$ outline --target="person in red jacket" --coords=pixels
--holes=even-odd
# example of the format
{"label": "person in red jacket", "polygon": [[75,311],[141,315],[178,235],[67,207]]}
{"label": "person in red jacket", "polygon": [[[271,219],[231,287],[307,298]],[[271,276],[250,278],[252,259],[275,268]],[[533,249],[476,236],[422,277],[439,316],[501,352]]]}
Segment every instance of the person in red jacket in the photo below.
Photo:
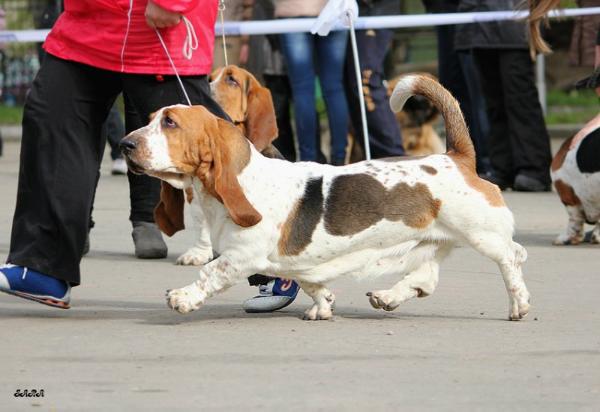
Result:
{"label": "person in red jacket", "polygon": [[[207,75],[211,70],[217,0],[64,0],[65,8],[49,35],[44,45],[47,55],[33,83],[24,108],[18,191],[7,264],[0,268],[0,291],[61,308],[69,308],[71,287],[80,284],[80,262],[88,229],[89,216],[104,144],[101,137],[101,128],[117,95],[122,92],[126,97],[126,128],[128,132],[141,127],[151,113],[163,106],[187,102],[175,76],[175,72],[158,37],[159,31],[193,104],[202,104],[217,115],[226,118],[226,114],[210,97]],[[152,211],[158,201],[160,187],[158,181],[149,177],[130,174],[131,218],[134,228],[133,235],[143,240],[159,234],[153,222]]]}

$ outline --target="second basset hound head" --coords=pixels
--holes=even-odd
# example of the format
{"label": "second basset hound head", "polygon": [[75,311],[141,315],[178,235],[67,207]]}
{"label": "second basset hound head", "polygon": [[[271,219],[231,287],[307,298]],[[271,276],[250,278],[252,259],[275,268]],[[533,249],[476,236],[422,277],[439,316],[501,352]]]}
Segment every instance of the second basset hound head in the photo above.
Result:
{"label": "second basset hound head", "polygon": [[211,95],[223,109],[242,132],[254,145],[261,152],[271,144],[278,134],[274,107],[271,95],[268,89],[262,86],[251,73],[234,65],[230,65],[223,68],[216,69],[211,75]]}
{"label": "second basset hound head", "polygon": [[[250,143],[233,124],[215,116],[202,106],[190,106],[176,105],[163,108],[154,114],[149,124],[129,134],[121,141],[120,145],[130,170],[135,173],[143,173],[160,178],[175,188],[182,189],[189,186],[193,177],[199,178],[208,192],[224,204],[234,222],[240,226],[247,227],[257,224],[263,218],[246,198],[238,181],[238,176],[249,162],[251,152]],[[162,199],[162,210],[154,211],[157,223],[165,233],[171,234],[182,228],[183,221],[179,203],[182,207],[182,195],[179,191],[180,199]],[[164,196],[177,196],[177,191],[171,191]]]}

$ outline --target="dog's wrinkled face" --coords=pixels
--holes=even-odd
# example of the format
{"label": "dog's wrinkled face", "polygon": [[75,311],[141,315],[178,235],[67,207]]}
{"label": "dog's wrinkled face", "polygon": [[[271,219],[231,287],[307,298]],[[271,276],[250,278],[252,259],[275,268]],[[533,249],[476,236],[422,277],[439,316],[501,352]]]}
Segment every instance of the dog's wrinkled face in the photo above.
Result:
{"label": "dog's wrinkled face", "polygon": [[121,141],[120,145],[130,170],[135,173],[143,173],[160,178],[176,188],[182,189],[190,185],[192,177],[199,178],[207,192],[223,203],[236,223],[245,227],[254,225],[261,220],[261,216],[247,200],[236,178],[250,161],[250,144],[235,126],[228,122],[215,116],[202,106],[190,106],[177,105],[163,108],[153,114],[149,124],[129,134]]}
{"label": "dog's wrinkled face", "polygon": [[278,131],[276,123],[274,108],[271,95],[268,89],[262,86],[252,74],[245,70],[233,65],[215,70],[211,76],[211,95],[241,130],[244,135],[254,144],[258,151],[262,151],[277,137]]}
{"label": "dog's wrinkled face", "polygon": [[208,145],[208,137],[203,119],[203,112],[207,110],[199,106],[190,107],[181,105],[164,107],[151,115],[150,124],[131,133],[121,141],[121,147],[130,170],[134,173],[145,173],[159,178],[178,188],[183,188],[186,181],[185,177],[193,175],[201,162],[202,154],[200,148]]}

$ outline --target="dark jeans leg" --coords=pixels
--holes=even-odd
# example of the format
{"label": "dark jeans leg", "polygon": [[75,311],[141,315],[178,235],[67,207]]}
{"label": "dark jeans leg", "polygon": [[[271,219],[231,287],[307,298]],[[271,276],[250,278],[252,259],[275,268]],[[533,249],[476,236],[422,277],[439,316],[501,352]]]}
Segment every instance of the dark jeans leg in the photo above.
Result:
{"label": "dark jeans leg", "polygon": [[494,173],[500,178],[508,182],[512,182],[515,176],[508,119],[505,104],[505,88],[503,83],[504,79],[500,71],[498,51],[494,50],[487,50],[479,49],[474,51],[473,55],[480,75],[482,88],[485,98],[487,111],[490,127],[488,146],[491,165]]}
{"label": "dark jeans leg", "polygon": [[315,76],[314,49],[314,36],[309,33],[287,33],[280,36],[280,42],[287,66],[290,83],[293,95],[294,112],[296,131],[299,147],[299,158],[303,161],[317,161],[317,143],[315,137],[318,130],[315,99]]}
{"label": "dark jeans leg", "polygon": [[317,56],[319,81],[325,102],[331,139],[331,162],[343,162],[346,154],[349,115],[347,99],[344,88],[344,68],[346,49],[349,34],[345,31],[332,31],[327,37],[316,36],[315,49]]}
{"label": "dark jeans leg", "polygon": [[[128,133],[147,124],[150,114],[165,106],[185,103],[185,98],[175,77],[166,75],[161,82],[151,75],[123,75],[123,85],[126,109],[126,129]],[[130,190],[131,209],[130,220],[135,221],[154,222],[153,211],[160,198],[160,183],[158,179],[144,175],[135,175],[128,171]],[[213,113],[218,116],[229,119],[218,104],[211,98],[208,83],[206,76],[184,76],[182,80],[192,104],[204,105]]]}
{"label": "dark jeans leg", "polygon": [[550,183],[549,169],[551,161],[550,139],[546,127],[535,81],[534,67],[527,50],[516,50],[498,50],[499,62],[499,68],[502,78],[502,83],[504,91],[504,103],[508,119],[510,142],[515,173],[521,173],[547,184]]}
{"label": "dark jeans leg", "polygon": [[48,54],[33,84],[24,108],[23,128],[17,200],[12,229],[10,251],[7,261],[19,265],[25,266],[76,285],[81,281],[79,265],[88,229],[90,214],[100,161],[105,143],[101,137],[101,127],[121,87],[118,74],[63,60]]}
{"label": "dark jeans leg", "polygon": [[292,96],[288,78],[284,75],[275,75],[263,74],[265,85],[270,91],[272,96],[276,115],[278,131],[278,137],[273,143],[275,147],[279,150],[286,160],[292,161],[296,161],[296,152],[294,142],[294,137],[291,122],[290,110]]}
{"label": "dark jeans leg", "polygon": [[[394,115],[389,106],[389,100],[386,88],[383,83],[384,77],[383,68],[384,60],[392,40],[393,30],[358,30],[356,34],[357,46],[360,60],[363,88],[365,99],[369,138],[371,153],[373,158],[378,158],[404,155],[401,132]],[[356,79],[352,51],[350,45],[347,49],[345,73],[346,87],[346,94],[348,99],[350,114],[357,142],[363,147],[364,141]]]}

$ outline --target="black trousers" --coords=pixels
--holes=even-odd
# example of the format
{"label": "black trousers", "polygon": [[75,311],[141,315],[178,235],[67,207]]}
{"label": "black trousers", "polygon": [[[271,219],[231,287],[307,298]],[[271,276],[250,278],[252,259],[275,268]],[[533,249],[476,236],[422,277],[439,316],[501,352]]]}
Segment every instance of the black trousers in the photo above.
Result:
{"label": "black trousers", "polygon": [[[383,83],[384,77],[383,69],[385,57],[390,46],[393,34],[393,30],[356,30],[356,36],[357,46],[362,76],[363,89],[365,96],[366,113],[371,153],[373,158],[379,158],[393,156],[401,156],[405,154],[402,144],[401,132],[394,115],[389,106],[389,99],[387,93],[387,89]],[[345,69],[346,92],[350,114],[357,142],[363,147],[364,141],[355,71],[350,41],[348,43],[347,55]]]}
{"label": "black trousers", "polygon": [[103,126],[103,135],[105,135],[111,150],[110,155],[112,160],[122,157],[119,147],[119,143],[126,133],[122,118],[116,105],[113,105]]}
{"label": "black trousers", "polygon": [[517,174],[523,174],[545,183],[550,183],[549,168],[551,160],[550,141],[544,120],[534,76],[534,67],[527,49],[475,49],[474,55],[480,74],[487,107],[488,117],[490,124],[489,151],[492,168],[499,177],[511,182]]}
{"label": "black trousers", "polygon": [[459,103],[467,124],[476,152],[477,172],[482,173],[489,171],[489,160],[488,145],[489,125],[485,105],[485,99],[481,88],[479,76],[471,51],[456,51],[454,47],[454,35],[456,25],[436,26],[438,46],[438,70],[440,83],[452,93]]}
{"label": "black trousers", "polygon": [[[12,229],[10,250],[7,262],[25,266],[75,285],[80,283],[80,262],[88,227],[99,167],[106,142],[102,135],[102,126],[118,94],[123,92],[127,97],[131,111],[136,116],[126,116],[126,128],[128,132],[146,124],[149,114],[164,106],[184,102],[184,98],[174,76],[165,76],[159,80],[156,76],[119,73],[100,69],[47,55],[35,79],[25,104],[24,111],[17,199]],[[153,221],[153,210],[159,199],[160,185],[157,179],[129,174],[133,219]],[[227,118],[221,108],[211,99],[206,76],[187,76],[182,79],[192,103],[204,105],[215,114]]]}
{"label": "black trousers", "polygon": [[292,97],[291,88],[287,75],[277,75],[263,74],[265,85],[271,93],[275,111],[278,130],[278,138],[272,143],[288,161],[296,161],[297,156],[294,142],[294,138],[291,121],[290,108]]}

